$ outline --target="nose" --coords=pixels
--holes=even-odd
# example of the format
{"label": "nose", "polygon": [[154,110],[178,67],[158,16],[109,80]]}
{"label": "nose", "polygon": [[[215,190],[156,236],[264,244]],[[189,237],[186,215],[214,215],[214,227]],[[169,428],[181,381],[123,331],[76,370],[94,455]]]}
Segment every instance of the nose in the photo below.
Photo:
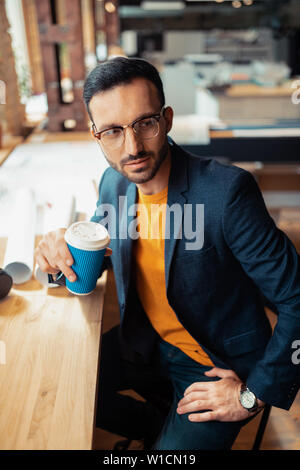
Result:
{"label": "nose", "polygon": [[125,130],[125,137],[124,135],[125,143],[125,150],[128,155],[138,155],[141,150],[143,149],[143,145],[140,139],[131,127],[127,127]]}

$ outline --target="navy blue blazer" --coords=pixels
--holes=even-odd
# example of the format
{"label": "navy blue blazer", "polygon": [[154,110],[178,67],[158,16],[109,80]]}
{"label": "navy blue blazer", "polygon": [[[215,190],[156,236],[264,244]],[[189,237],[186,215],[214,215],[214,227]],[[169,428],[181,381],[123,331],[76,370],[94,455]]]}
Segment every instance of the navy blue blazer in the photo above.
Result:
{"label": "navy blue blazer", "polygon": [[[213,159],[198,157],[188,153],[171,141],[171,169],[168,188],[168,205],[179,204],[181,208],[181,219],[170,218],[170,239],[165,240],[165,282],[168,301],[183,326],[208,354],[216,366],[233,369],[238,375],[262,401],[281,408],[289,409],[299,388],[299,365],[292,361],[294,341],[300,338],[300,260],[295,248],[286,235],[276,227],[266,208],[260,191],[253,176],[248,172],[238,167],[222,164]],[[110,259],[113,267],[120,309],[122,350],[126,359],[145,362],[149,361],[158,336],[152,327],[141,305],[135,289],[132,255],[133,240],[128,233],[135,215],[128,216],[128,208],[137,201],[137,187],[112,168],[108,168],[103,175],[99,188],[99,199],[95,213],[91,220],[102,223],[113,232],[110,246],[113,252]],[[184,230],[179,231],[187,216],[184,210],[186,204],[204,204],[204,245],[198,250],[188,250]],[[271,302],[279,317],[273,334],[265,312],[263,297]],[[115,218],[105,210],[105,203],[115,206]],[[194,228],[199,221],[193,211]]]}

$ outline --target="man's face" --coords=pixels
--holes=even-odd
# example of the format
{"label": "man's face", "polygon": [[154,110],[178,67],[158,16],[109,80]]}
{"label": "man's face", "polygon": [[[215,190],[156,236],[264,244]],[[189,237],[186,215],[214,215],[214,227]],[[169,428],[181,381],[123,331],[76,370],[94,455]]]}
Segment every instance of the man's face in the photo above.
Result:
{"label": "man's face", "polygon": [[[117,86],[109,90],[97,94],[90,100],[90,109],[97,131],[101,131],[109,128],[128,125],[137,119],[161,113],[161,105],[155,85],[146,79],[138,78],[129,83]],[[148,140],[143,140],[129,127],[124,130],[125,134],[124,143],[116,150],[103,145],[100,140],[101,148],[109,164],[116,170],[131,181],[137,184],[145,183],[151,180],[157,173],[168,152],[167,133],[171,130],[173,113],[171,107],[167,107],[159,121],[159,132],[157,136]]]}

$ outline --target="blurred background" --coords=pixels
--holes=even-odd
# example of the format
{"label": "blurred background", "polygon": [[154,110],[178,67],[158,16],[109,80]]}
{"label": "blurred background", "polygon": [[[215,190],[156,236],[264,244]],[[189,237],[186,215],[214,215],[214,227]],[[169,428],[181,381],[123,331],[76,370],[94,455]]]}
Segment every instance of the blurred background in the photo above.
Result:
{"label": "blurred background", "polygon": [[[296,0],[254,0],[168,1],[112,0],[0,0],[0,77],[1,81],[0,112],[2,131],[2,146],[6,134],[25,136],[39,123],[50,132],[82,131],[87,129],[87,118],[81,99],[82,85],[88,71],[98,63],[117,54],[145,58],[158,67],[164,83],[167,103],[174,107],[176,118],[173,134],[179,143],[192,146],[202,154],[216,156],[217,152],[234,161],[298,161],[299,156],[300,84],[300,2]],[[238,139],[250,139],[250,146],[246,145],[235,145]],[[222,141],[214,141],[215,136],[208,131],[224,131],[218,136]],[[271,140],[255,140],[271,136]]]}
{"label": "blurred background", "polygon": [[[16,157],[16,147],[37,181],[37,169],[32,159],[24,157],[24,144],[31,144],[31,155],[55,153],[56,157],[73,153],[73,161],[79,176],[82,160],[76,154],[88,153],[90,157],[91,177],[96,178],[96,186],[106,165],[105,161],[100,164],[99,153],[88,132],[89,121],[82,100],[82,87],[87,73],[99,63],[117,55],[146,58],[157,67],[163,80],[167,103],[175,109],[174,126],[170,134],[175,141],[196,154],[216,158],[226,163],[243,166],[254,174],[261,188],[268,207],[276,221],[292,234],[293,239],[299,247],[300,168],[300,0],[213,0],[209,1],[79,0],[0,0],[0,165],[0,181],[9,174],[4,172],[11,166],[15,175],[21,157]],[[49,142],[69,142],[70,147],[40,147],[32,145]],[[57,178],[57,162],[53,159],[53,177]],[[48,157],[43,160],[48,169],[52,160]],[[62,167],[67,156],[59,160]]]}

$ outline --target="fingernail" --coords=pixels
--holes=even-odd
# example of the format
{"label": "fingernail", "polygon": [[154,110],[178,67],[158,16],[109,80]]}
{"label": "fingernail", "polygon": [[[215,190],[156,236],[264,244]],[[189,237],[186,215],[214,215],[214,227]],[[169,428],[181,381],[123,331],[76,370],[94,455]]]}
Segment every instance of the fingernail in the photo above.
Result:
{"label": "fingernail", "polygon": [[69,258],[67,261],[67,265],[71,266],[72,264],[72,262]]}
{"label": "fingernail", "polygon": [[69,275],[69,279],[71,282],[75,281],[75,276],[71,275],[70,277]]}

